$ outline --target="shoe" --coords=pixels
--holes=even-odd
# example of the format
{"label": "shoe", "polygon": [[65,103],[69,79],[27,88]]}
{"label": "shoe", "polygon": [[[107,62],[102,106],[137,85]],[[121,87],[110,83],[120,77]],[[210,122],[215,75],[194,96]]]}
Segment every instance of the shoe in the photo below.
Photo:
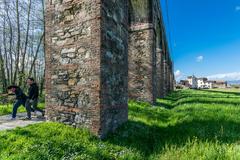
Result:
{"label": "shoe", "polygon": [[13,121],[17,119],[16,118],[12,118],[9,120]]}
{"label": "shoe", "polygon": [[26,117],[21,120],[31,120],[33,118]]}
{"label": "shoe", "polygon": [[32,115],[33,117],[37,117],[37,112],[35,110]]}

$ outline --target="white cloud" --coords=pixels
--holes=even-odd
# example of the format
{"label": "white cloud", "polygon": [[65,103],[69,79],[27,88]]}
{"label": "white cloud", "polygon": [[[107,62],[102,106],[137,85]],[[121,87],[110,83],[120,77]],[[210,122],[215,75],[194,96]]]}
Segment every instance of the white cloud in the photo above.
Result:
{"label": "white cloud", "polygon": [[197,57],[196,58],[197,63],[198,62],[202,62],[204,58],[203,56],[199,56]]}
{"label": "white cloud", "polygon": [[224,80],[228,81],[231,80],[229,81],[234,80],[240,80],[240,72],[234,72],[232,73],[227,73],[212,75],[208,76],[208,79],[215,80]]}
{"label": "white cloud", "polygon": [[176,81],[177,80],[181,78],[182,76],[182,74],[180,70],[178,70],[174,72],[175,76]]}
{"label": "white cloud", "polygon": [[240,6],[236,6],[235,10],[238,11],[240,11]]}

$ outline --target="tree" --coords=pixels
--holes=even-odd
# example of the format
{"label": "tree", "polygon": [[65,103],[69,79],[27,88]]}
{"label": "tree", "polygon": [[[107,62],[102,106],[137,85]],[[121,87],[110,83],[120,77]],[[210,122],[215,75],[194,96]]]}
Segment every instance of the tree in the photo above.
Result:
{"label": "tree", "polygon": [[16,84],[21,86],[24,88],[26,84],[24,83],[26,76],[32,76],[33,72],[37,80],[39,80],[40,85],[43,86],[44,80],[45,61],[44,56],[44,49],[45,45],[44,36],[44,0],[0,0],[0,49],[1,53],[0,58],[0,86],[6,86],[12,84]]}

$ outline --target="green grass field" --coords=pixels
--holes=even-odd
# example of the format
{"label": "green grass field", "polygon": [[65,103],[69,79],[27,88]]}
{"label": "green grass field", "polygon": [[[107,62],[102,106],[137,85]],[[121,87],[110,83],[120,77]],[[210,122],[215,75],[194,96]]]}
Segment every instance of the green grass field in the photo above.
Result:
{"label": "green grass field", "polygon": [[146,103],[134,102],[129,102],[129,121],[117,130],[115,134],[110,135],[109,137],[102,141],[91,135],[87,130],[81,129],[75,129],[71,127],[56,123],[45,123],[33,125],[24,128],[20,128],[10,131],[0,132],[0,159],[31,159],[35,160],[54,159],[87,159],[91,160],[96,159],[126,159],[177,160],[199,160],[240,160],[240,95],[239,91],[226,91],[208,90],[204,91],[196,90],[180,90],[174,92],[164,99],[159,99],[154,107]]}

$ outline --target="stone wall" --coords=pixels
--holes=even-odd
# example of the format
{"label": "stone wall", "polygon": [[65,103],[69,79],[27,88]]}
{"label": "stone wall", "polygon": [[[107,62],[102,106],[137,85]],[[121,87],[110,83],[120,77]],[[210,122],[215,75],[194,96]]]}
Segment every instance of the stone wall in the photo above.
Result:
{"label": "stone wall", "polygon": [[159,48],[157,48],[156,57],[157,62],[156,65],[156,72],[157,70],[156,78],[157,76],[156,81],[156,87],[157,85],[156,90],[157,88],[156,94],[157,98],[163,98],[164,96],[164,75],[163,77],[164,73],[164,67],[163,69],[164,65],[163,66],[164,59],[163,50]]}
{"label": "stone wall", "polygon": [[128,32],[128,0],[117,1],[113,0],[47,0],[46,3],[46,88],[46,116],[47,120],[58,121],[78,127],[88,127],[92,132],[101,137],[105,136],[108,131],[113,131],[122,123],[126,121],[128,116],[127,107],[128,95],[127,84],[127,74]]}
{"label": "stone wall", "polygon": [[[170,91],[170,75],[172,71],[169,61],[170,61],[168,50],[168,46],[167,41],[162,15],[160,9],[159,0],[145,0],[140,2],[139,0],[130,0],[130,16],[132,21],[130,21],[129,55],[129,98],[140,101],[146,101],[154,104],[157,98],[163,97],[167,95]],[[145,8],[148,7],[148,9],[142,9],[142,5],[146,3]],[[138,10],[141,10],[141,14],[140,14]]]}
{"label": "stone wall", "polygon": [[129,18],[129,22],[133,24],[138,23],[149,23],[147,22],[151,21],[152,17],[151,18],[152,12],[152,8],[151,10],[152,5],[152,1],[150,0],[129,0],[129,10],[130,14]]}
{"label": "stone wall", "polygon": [[60,122],[77,127],[84,127],[89,128],[92,132],[100,137],[105,137],[108,132],[113,132],[118,126],[127,121],[128,117],[128,98],[140,101],[155,103],[156,98],[165,96],[172,88],[173,75],[171,59],[169,54],[167,41],[158,0],[67,0],[46,0],[46,108],[46,116],[47,120]]}
{"label": "stone wall", "polygon": [[129,47],[129,56],[128,60],[129,68],[129,98],[132,99],[140,101],[144,101],[152,103],[154,102],[156,98],[155,91],[156,87],[153,83],[157,81],[154,78],[156,70],[155,62],[152,61],[156,60],[156,59],[155,44],[154,46],[155,40],[155,38],[154,31],[151,25],[150,25],[146,23],[145,24],[141,24],[132,26],[130,30]]}
{"label": "stone wall", "polygon": [[113,131],[122,123],[127,121],[128,117],[128,0],[114,1],[116,0],[102,0],[101,31],[102,36],[101,41],[102,42],[101,49],[101,86],[100,90],[101,96],[100,102],[101,106],[101,120],[102,132],[105,136],[109,131]]}
{"label": "stone wall", "polygon": [[170,83],[170,91],[173,91],[175,86],[175,81],[174,77],[173,68],[172,69],[173,64],[171,60],[170,69],[170,81],[169,79]]}

